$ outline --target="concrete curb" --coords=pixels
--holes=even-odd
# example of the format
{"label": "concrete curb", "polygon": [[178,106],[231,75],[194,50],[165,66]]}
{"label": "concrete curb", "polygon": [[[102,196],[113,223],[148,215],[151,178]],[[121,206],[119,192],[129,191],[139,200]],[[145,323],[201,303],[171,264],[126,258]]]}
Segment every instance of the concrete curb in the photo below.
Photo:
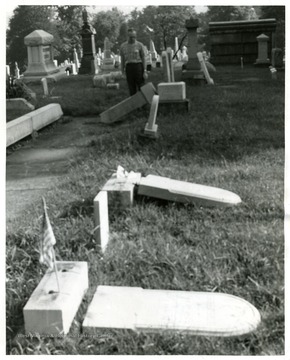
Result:
{"label": "concrete curb", "polygon": [[31,135],[35,131],[40,129],[61,118],[63,114],[60,104],[48,104],[48,105],[33,111],[20,117],[15,120],[8,122],[6,126],[6,148],[27,136]]}
{"label": "concrete curb", "polygon": [[35,108],[34,106],[25,99],[23,98],[15,98],[11,99],[7,99],[6,102],[6,109],[11,110],[15,109],[26,110],[34,110]]}

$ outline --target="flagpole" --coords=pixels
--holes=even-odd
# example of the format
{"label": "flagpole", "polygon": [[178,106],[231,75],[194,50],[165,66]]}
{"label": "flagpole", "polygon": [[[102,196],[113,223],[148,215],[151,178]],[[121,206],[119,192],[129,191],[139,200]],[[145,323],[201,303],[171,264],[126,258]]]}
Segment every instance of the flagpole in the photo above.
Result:
{"label": "flagpole", "polygon": [[57,272],[57,268],[55,254],[53,247],[52,250],[53,256],[54,270],[56,278],[57,285],[58,289],[59,294],[60,292],[60,288],[58,276]]}

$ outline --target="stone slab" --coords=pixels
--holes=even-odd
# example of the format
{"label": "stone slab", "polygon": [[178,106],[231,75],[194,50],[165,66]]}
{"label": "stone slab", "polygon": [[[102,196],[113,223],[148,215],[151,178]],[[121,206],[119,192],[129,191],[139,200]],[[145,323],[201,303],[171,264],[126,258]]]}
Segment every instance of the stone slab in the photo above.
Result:
{"label": "stone slab", "polygon": [[108,204],[108,198],[107,191],[100,191],[94,199],[94,217],[95,229],[94,233],[97,245],[99,246],[102,252],[105,252],[107,245],[109,241],[109,227]]}
{"label": "stone slab", "polygon": [[44,127],[61,118],[63,114],[60,104],[49,104],[45,106],[31,112],[11,121],[6,124],[6,147],[11,145],[24,138],[29,135],[31,135],[33,131],[37,131]]}
{"label": "stone slab", "polygon": [[58,276],[60,288],[60,292],[58,292],[55,272],[47,271],[27,302],[23,309],[25,332],[30,334],[51,335],[67,334],[84,296],[89,286],[88,281],[88,269],[87,262],[77,262],[64,261],[57,262]]}
{"label": "stone slab", "polygon": [[127,329],[147,332],[174,331],[183,332],[194,335],[211,336],[234,336],[246,334],[255,330],[259,324],[261,319],[259,311],[251,304],[243,299],[229,294],[165,290],[148,290],[148,289],[112,286],[99,286],[89,307],[83,323],[83,332],[89,334],[94,333],[95,330],[107,328],[112,329]]}
{"label": "stone slab", "polygon": [[26,99],[22,98],[14,98],[12,99],[6,99],[6,109],[9,110],[17,109],[22,110],[31,110],[31,111],[35,110],[35,106],[28,102]]}
{"label": "stone slab", "polygon": [[122,120],[125,116],[129,114],[133,111],[147,104],[147,102],[144,96],[143,96],[141,92],[137,92],[137,93],[130,97],[124,100],[116,105],[112,107],[100,114],[100,120],[102,123],[106,123],[108,124],[116,122]]}
{"label": "stone slab", "polygon": [[154,175],[149,175],[146,177],[142,177],[138,189],[138,194],[167,200],[185,203],[192,203],[204,206],[225,206],[236,205],[242,202],[239,196],[232,192],[218,188],[204,185],[196,184]]}
{"label": "stone slab", "polygon": [[167,83],[159,83],[157,87],[157,89],[159,96],[160,101],[179,100],[185,100],[186,96],[186,87],[185,82],[169,82]]}

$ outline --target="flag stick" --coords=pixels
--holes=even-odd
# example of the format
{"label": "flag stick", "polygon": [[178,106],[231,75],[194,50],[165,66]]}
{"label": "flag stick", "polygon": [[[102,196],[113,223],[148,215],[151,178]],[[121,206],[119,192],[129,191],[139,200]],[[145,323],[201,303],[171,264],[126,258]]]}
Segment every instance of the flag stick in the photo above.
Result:
{"label": "flag stick", "polygon": [[53,247],[52,250],[53,256],[54,270],[56,278],[57,285],[58,289],[58,292],[60,292],[59,279],[58,280],[57,268],[55,254]]}

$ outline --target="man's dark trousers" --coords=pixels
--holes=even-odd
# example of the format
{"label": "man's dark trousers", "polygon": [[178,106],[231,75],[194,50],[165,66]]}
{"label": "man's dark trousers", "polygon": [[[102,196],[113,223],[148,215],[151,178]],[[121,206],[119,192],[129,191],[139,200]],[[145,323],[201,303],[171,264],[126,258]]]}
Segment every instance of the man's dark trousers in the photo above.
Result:
{"label": "man's dark trousers", "polygon": [[144,68],[142,63],[128,63],[126,66],[126,76],[129,90],[130,96],[134,95],[139,89],[140,91],[140,87],[144,85],[145,83],[143,76],[144,72]]}

